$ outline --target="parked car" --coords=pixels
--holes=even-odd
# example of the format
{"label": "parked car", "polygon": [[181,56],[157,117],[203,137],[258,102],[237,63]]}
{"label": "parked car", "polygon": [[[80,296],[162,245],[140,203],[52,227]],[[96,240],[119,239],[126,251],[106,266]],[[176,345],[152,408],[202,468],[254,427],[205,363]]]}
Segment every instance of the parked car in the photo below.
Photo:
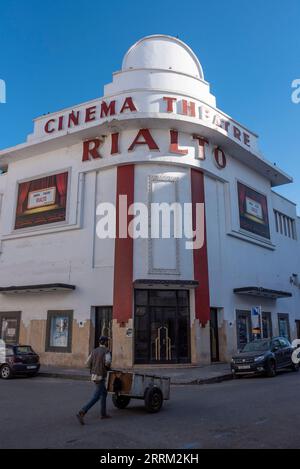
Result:
{"label": "parked car", "polygon": [[264,374],[270,377],[274,377],[278,369],[289,368],[294,371],[298,371],[300,366],[292,361],[292,354],[294,349],[289,341],[284,337],[273,337],[275,338],[257,340],[247,343],[241,351],[240,353],[232,357],[231,364],[231,370],[234,376],[239,376],[253,374]]}
{"label": "parked car", "polygon": [[39,357],[29,345],[15,345],[5,344],[0,347],[0,377],[3,379],[8,379],[15,375],[20,375],[22,374],[32,376],[36,375],[38,373],[40,366]]}

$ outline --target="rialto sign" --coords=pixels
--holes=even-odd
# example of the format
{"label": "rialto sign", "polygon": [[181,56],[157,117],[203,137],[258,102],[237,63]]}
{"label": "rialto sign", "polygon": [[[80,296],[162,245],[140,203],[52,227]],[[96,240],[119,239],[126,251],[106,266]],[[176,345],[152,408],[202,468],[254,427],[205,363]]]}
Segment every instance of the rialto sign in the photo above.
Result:
{"label": "rialto sign", "polygon": [[[144,146],[151,151],[159,151],[160,149],[149,128],[144,128],[136,131],[136,135],[127,149],[128,152],[133,152],[138,147]],[[101,149],[104,143],[104,137],[100,138],[95,138],[84,141],[83,144],[82,160],[84,162],[98,159],[103,157]],[[186,155],[190,152],[188,148],[179,147],[179,131],[171,129],[169,132],[169,153],[180,156]],[[206,149],[209,144],[208,140],[199,135],[191,134],[191,138],[196,147],[196,158],[202,160],[206,160]],[[226,167],[226,156],[223,150],[219,147],[215,147],[213,151],[213,156],[215,163],[220,170]],[[110,156],[120,154],[120,132],[110,134]]]}
{"label": "rialto sign", "polygon": [[102,124],[110,118],[116,116],[123,116],[126,114],[135,114],[149,112],[165,113],[171,115],[176,115],[187,116],[200,121],[203,125],[212,126],[217,130],[221,130],[223,134],[227,135],[234,141],[249,150],[253,147],[255,136],[227,116],[213,108],[199,102],[192,101],[182,98],[162,95],[160,99],[152,100],[155,101],[147,110],[141,108],[133,98],[129,96],[120,100],[114,99],[97,101],[86,106],[81,106],[61,114],[55,114],[43,121],[42,134],[54,137],[61,132],[65,131],[69,132],[78,128],[90,126],[94,124]]}

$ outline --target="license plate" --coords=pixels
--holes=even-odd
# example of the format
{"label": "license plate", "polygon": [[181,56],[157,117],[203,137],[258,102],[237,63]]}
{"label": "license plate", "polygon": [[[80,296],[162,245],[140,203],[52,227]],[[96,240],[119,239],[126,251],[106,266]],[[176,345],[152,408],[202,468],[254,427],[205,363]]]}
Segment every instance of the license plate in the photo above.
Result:
{"label": "license plate", "polygon": [[36,369],[36,365],[31,365],[33,366],[27,366],[27,369]]}
{"label": "license plate", "polygon": [[239,364],[238,369],[250,369],[250,366],[248,365],[240,365]]}

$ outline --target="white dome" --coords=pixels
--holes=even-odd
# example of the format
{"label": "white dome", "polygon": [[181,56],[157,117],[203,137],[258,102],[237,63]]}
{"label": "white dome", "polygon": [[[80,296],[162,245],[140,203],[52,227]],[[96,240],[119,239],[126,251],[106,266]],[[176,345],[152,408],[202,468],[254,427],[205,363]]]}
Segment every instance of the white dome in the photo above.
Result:
{"label": "white dome", "polygon": [[198,59],[192,50],[184,43],[178,39],[170,36],[162,35],[152,35],[141,39],[132,46],[125,55],[122,64],[122,70],[135,69],[154,69],[171,70],[175,72],[180,72],[197,78],[204,79],[202,67]]}

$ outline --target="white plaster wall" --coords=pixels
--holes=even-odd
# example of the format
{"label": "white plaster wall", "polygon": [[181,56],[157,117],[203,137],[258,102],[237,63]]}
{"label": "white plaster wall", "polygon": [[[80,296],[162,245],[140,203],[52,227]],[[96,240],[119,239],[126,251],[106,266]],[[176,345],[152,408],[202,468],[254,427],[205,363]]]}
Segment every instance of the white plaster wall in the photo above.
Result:
{"label": "white plaster wall", "polygon": [[[296,333],[294,320],[300,317],[299,307],[300,303],[299,288],[290,284],[290,275],[294,272],[299,274],[299,245],[297,241],[276,233],[273,209],[279,210],[291,217],[296,219],[296,212],[294,204],[278,196],[272,191],[268,182],[251,170],[232,159],[230,163],[230,169],[227,173],[227,181],[222,181],[206,176],[205,184],[208,256],[209,266],[210,296],[211,306],[223,308],[222,316],[228,323],[228,352],[236,350],[236,327],[235,322],[237,309],[248,310],[253,306],[262,306],[263,311],[268,311],[272,312],[273,334],[278,333],[278,313],[289,313],[291,334],[293,339]],[[258,240],[243,235],[239,239],[239,218],[237,188],[237,179],[267,196],[271,239],[271,243],[256,244]],[[255,286],[287,291],[294,295],[290,298],[273,300],[242,296],[233,293],[233,288]]]}
{"label": "white plaster wall", "polygon": [[[78,319],[90,319],[90,309],[92,305],[112,305],[113,283],[114,240],[100,240],[95,236],[96,204],[102,200],[115,202],[115,167],[101,172],[91,171],[85,174],[80,171],[81,157],[74,147],[71,151],[67,148],[29,159],[11,165],[10,170],[4,178],[8,178],[7,191],[3,200],[2,221],[2,251],[0,257],[0,286],[52,283],[68,283],[76,286],[76,290],[69,293],[49,293],[13,295],[0,295],[0,310],[21,310],[23,319],[34,318],[46,318],[47,309],[74,309],[74,316]],[[71,167],[69,185],[68,221],[55,227],[47,225],[31,230],[13,230],[16,196],[16,182],[27,177],[38,177],[52,171]]]}

